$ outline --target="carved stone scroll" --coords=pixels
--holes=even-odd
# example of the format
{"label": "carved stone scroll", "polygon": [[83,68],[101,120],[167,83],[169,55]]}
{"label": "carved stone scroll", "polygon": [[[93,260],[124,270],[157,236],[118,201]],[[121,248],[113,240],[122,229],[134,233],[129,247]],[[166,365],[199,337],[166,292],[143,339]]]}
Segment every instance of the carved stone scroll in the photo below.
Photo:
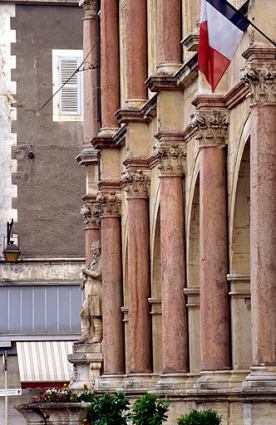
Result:
{"label": "carved stone scroll", "polygon": [[241,69],[240,80],[244,83],[250,88],[251,92],[249,95],[253,103],[263,102],[264,103],[276,103],[276,61],[250,61]]}
{"label": "carved stone scroll", "polygon": [[146,174],[141,170],[135,170],[133,171],[127,170],[123,173],[122,177],[122,181],[127,184],[126,185],[126,191],[128,195],[128,197],[148,197],[148,188],[150,184],[150,176]]}
{"label": "carved stone scroll", "polygon": [[227,142],[228,133],[229,117],[229,112],[221,110],[201,110],[194,113],[191,117],[192,119],[190,125],[193,127],[197,127],[198,131],[198,135],[196,138],[199,142],[199,146],[210,145],[225,145]]}
{"label": "carved stone scroll", "polygon": [[159,168],[162,174],[167,175],[182,175],[184,172],[184,161],[186,158],[186,146],[181,146],[176,143],[173,143],[169,145],[165,145],[162,143],[158,143],[154,148],[153,156],[158,158],[160,162]]}
{"label": "carved stone scroll", "polygon": [[84,218],[85,219],[84,224],[86,225],[86,229],[91,228],[99,228],[99,205],[98,203],[94,203],[90,204],[87,203],[82,206],[80,213]]}
{"label": "carved stone scroll", "polygon": [[101,215],[104,216],[119,216],[120,214],[121,207],[122,201],[121,196],[113,191],[109,192],[99,192],[97,197],[96,200],[100,205],[101,211]]}

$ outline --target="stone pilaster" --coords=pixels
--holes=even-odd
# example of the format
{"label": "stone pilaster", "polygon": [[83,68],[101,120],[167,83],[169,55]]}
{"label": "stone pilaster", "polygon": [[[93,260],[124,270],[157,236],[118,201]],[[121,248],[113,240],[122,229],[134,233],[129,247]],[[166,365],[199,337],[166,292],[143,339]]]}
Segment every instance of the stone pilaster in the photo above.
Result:
{"label": "stone pilaster", "polygon": [[102,301],[103,321],[103,340],[104,372],[105,375],[118,375],[124,373],[124,349],[123,326],[123,319],[121,309],[123,302],[122,271],[121,252],[121,228],[120,219],[121,195],[113,191],[109,192],[98,192],[97,201],[100,205],[101,217],[102,257],[102,291],[103,297]]}
{"label": "stone pilaster", "polygon": [[[187,320],[187,316],[185,298],[183,291],[185,284],[185,265],[184,242],[184,218],[183,187],[182,183],[186,153],[186,148],[180,135],[173,132],[169,134],[160,133],[156,136],[160,142],[155,146],[153,155],[157,157],[160,163],[159,168],[161,172],[160,179],[160,192],[161,246],[162,298],[162,318],[163,340],[163,376],[157,386],[162,390],[163,380],[169,386],[168,375],[173,374],[181,374],[187,371],[188,367]],[[174,387],[175,381],[175,375],[172,381],[172,387]]]}
{"label": "stone pilaster", "polygon": [[205,382],[206,371],[210,372],[228,370],[230,366],[230,325],[228,287],[227,277],[228,269],[227,238],[227,211],[226,188],[226,167],[225,146],[227,142],[227,132],[229,117],[227,110],[200,110],[193,114],[191,125],[197,127],[200,152],[200,305],[201,327],[201,370],[205,373],[201,379]]}
{"label": "stone pilaster", "polygon": [[149,175],[143,170],[126,170],[123,174],[122,180],[126,185],[128,209],[128,315],[129,339],[130,374],[145,374],[152,372],[150,304],[148,300],[150,297],[150,267],[149,246],[148,191],[150,180]]}

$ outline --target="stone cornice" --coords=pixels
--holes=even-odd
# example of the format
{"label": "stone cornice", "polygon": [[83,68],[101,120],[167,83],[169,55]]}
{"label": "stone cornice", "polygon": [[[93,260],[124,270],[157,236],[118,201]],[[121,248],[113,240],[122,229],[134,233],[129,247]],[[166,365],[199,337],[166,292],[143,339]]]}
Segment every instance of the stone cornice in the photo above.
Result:
{"label": "stone cornice", "polygon": [[113,138],[114,137],[96,137],[92,139],[91,144],[92,144],[94,148],[103,150],[104,149],[117,149],[121,147],[119,146],[118,146]]}
{"label": "stone cornice", "polygon": [[161,75],[153,75],[148,78],[145,83],[148,89],[152,92],[159,92],[163,90],[180,90],[183,88],[180,88],[177,84],[177,80],[173,77],[175,76]]}
{"label": "stone cornice", "polygon": [[121,207],[122,201],[121,194],[117,192],[113,191],[109,191],[111,192],[99,192],[96,199],[100,206],[101,217],[118,216],[120,216],[121,212]]}
{"label": "stone cornice", "polygon": [[84,146],[82,151],[75,159],[77,160],[80,165],[92,165],[93,163],[97,163],[98,159],[98,151],[93,147],[89,145],[85,146]]}
{"label": "stone cornice", "polygon": [[276,65],[275,54],[276,50],[275,48],[261,47],[250,47],[243,53],[243,57],[248,61],[241,70],[240,78],[243,83],[250,87],[250,95],[252,103],[276,103],[276,91],[275,87],[276,83]]}
{"label": "stone cornice", "polygon": [[214,145],[225,145],[227,142],[228,131],[229,117],[229,112],[226,110],[200,110],[191,115],[192,119],[190,125],[198,129],[198,135],[196,138],[199,142],[199,146]]}
{"label": "stone cornice", "polygon": [[100,180],[98,183],[99,190],[107,192],[108,191],[121,191],[123,185],[121,180],[113,181]]}
{"label": "stone cornice", "polygon": [[153,156],[159,159],[159,168],[161,172],[161,175],[182,175],[184,172],[184,162],[186,158],[186,145],[182,142],[181,144],[175,143],[158,143],[154,147]]}
{"label": "stone cornice", "polygon": [[143,171],[141,170],[125,170],[122,174],[122,182],[124,182],[126,186],[127,197],[130,198],[130,197],[139,198],[148,198],[148,188],[150,184],[150,176]]}
{"label": "stone cornice", "polygon": [[87,200],[81,209],[81,214],[84,218],[85,219],[84,224],[86,225],[85,229],[95,228],[99,228],[99,204],[97,204],[95,199],[92,203],[91,200]]}
{"label": "stone cornice", "polygon": [[119,124],[125,123],[136,122],[149,122],[151,121],[150,117],[144,115],[142,110],[137,108],[121,108],[123,109],[119,109],[115,114],[116,119],[117,118]]}
{"label": "stone cornice", "polygon": [[185,144],[186,143],[187,143],[198,134],[198,131],[196,127],[193,127],[189,124],[181,133]]}

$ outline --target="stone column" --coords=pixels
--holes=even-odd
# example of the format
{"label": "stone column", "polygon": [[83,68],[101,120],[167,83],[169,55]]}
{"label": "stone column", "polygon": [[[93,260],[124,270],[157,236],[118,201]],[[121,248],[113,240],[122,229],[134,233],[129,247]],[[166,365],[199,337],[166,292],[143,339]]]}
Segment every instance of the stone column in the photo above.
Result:
{"label": "stone column", "polygon": [[150,180],[148,176],[140,170],[126,171],[122,179],[126,184],[128,207],[128,307],[129,339],[130,373],[150,373],[152,369],[151,342],[151,330],[150,307],[149,301],[150,293],[149,233],[148,188]]}
{"label": "stone column", "polygon": [[147,78],[147,4],[146,0],[126,0],[126,68],[127,90],[127,97],[126,106],[132,108],[140,108],[143,103],[147,100],[147,89],[145,85],[145,82]]}
{"label": "stone column", "polygon": [[[83,72],[83,86],[84,108],[84,145],[89,145],[94,136],[95,138],[98,132],[97,115],[97,70],[95,69]],[[96,33],[96,0],[83,0],[79,3],[83,6],[84,13],[83,24],[83,58],[85,58],[85,70],[89,64],[96,66],[97,62]]]}
{"label": "stone column", "polygon": [[181,65],[181,7],[180,0],[160,0],[158,8],[158,42],[159,64],[157,67],[157,72],[169,74],[173,74]]}
{"label": "stone column", "polygon": [[250,263],[251,289],[252,349],[253,365],[276,366],[276,235],[276,169],[275,165],[276,151],[276,93],[275,89],[276,73],[275,48],[249,48],[243,55],[248,61],[242,72],[241,79],[251,87],[251,126],[250,149],[250,178],[251,206],[250,251],[251,259]]}
{"label": "stone column", "polygon": [[201,371],[211,371],[226,370],[230,368],[230,336],[228,282],[227,283],[228,263],[227,222],[227,210],[226,163],[225,146],[229,119],[227,111],[209,110],[200,110],[193,115],[192,124],[198,128],[199,134],[198,138],[200,151],[200,305],[201,327]]}
{"label": "stone column", "polygon": [[100,192],[97,198],[97,202],[101,205],[102,265],[102,288],[103,338],[104,374],[113,375],[124,373],[124,349],[123,326],[123,319],[121,309],[123,304],[121,248],[121,238],[120,211],[121,199],[120,195],[114,192],[104,193]]}
{"label": "stone column", "polygon": [[101,3],[101,107],[102,127],[100,133],[101,136],[109,136],[118,130],[118,122],[114,115],[119,108],[119,89],[120,85],[119,78],[119,43],[118,20],[118,0],[102,0]]}
{"label": "stone column", "polygon": [[177,144],[161,144],[156,145],[154,155],[158,157],[161,163],[160,167],[161,173],[160,180],[160,215],[161,221],[160,225],[161,237],[162,304],[163,359],[163,373],[166,374],[186,372],[188,368],[187,317],[184,294],[185,280],[184,226],[184,214],[183,191],[182,181],[183,175],[183,162],[186,156],[186,148],[181,147]]}
{"label": "stone column", "polygon": [[85,230],[85,244],[86,262],[86,266],[92,261],[93,257],[91,250],[92,243],[100,238],[99,229],[99,205],[95,201],[95,199],[93,203],[93,197],[91,200],[87,200],[81,210],[81,213],[85,220],[84,223],[86,225]]}

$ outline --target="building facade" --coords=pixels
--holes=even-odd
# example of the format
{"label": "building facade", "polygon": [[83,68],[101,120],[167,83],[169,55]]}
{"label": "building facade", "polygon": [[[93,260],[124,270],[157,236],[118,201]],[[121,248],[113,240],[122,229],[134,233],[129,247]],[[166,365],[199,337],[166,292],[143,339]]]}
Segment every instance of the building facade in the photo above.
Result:
{"label": "building facade", "polygon": [[[124,389],[130,396],[149,391],[171,398],[169,424],[176,424],[176,418],[194,408],[213,408],[223,415],[223,425],[273,424],[276,419],[276,413],[273,401],[276,393],[275,294],[275,196],[276,172],[274,157],[276,152],[275,129],[275,48],[250,26],[246,31],[233,60],[214,93],[197,69],[197,53],[199,34],[200,1],[180,0],[100,0],[85,0],[80,2],[84,10],[84,56],[88,55],[90,63],[96,63],[100,53],[100,72],[84,74],[84,146],[78,161],[86,166],[87,186],[84,209],[87,217],[86,242],[88,248],[92,241],[101,237],[103,273],[103,368],[98,385],[98,391]],[[230,0],[232,4],[248,17],[271,38],[275,38],[275,9],[273,0]],[[97,34],[100,38],[97,57]]]}
{"label": "building facade", "polygon": [[[72,351],[72,342],[80,337],[80,321],[79,314],[84,296],[79,290],[81,279],[81,269],[85,263],[85,247],[82,229],[84,221],[80,214],[85,187],[85,170],[79,166],[75,159],[83,144],[82,72],[75,74],[61,91],[57,91],[80,65],[83,59],[82,42],[82,13],[77,1],[0,1],[0,47],[1,51],[0,92],[0,172],[1,176],[0,187],[0,355],[8,355],[7,388],[22,388],[23,396],[9,397],[9,424],[25,424],[24,417],[12,407],[27,400],[46,386],[70,381],[70,365],[65,357]],[[12,224],[10,239],[20,248],[20,256],[16,262],[5,261],[4,252],[7,246],[7,223]],[[0,423],[5,423],[5,398],[0,396]],[[5,389],[5,377],[1,369],[0,387]],[[47,357],[48,369],[40,360]],[[51,376],[50,368],[55,369],[58,373]]]}

